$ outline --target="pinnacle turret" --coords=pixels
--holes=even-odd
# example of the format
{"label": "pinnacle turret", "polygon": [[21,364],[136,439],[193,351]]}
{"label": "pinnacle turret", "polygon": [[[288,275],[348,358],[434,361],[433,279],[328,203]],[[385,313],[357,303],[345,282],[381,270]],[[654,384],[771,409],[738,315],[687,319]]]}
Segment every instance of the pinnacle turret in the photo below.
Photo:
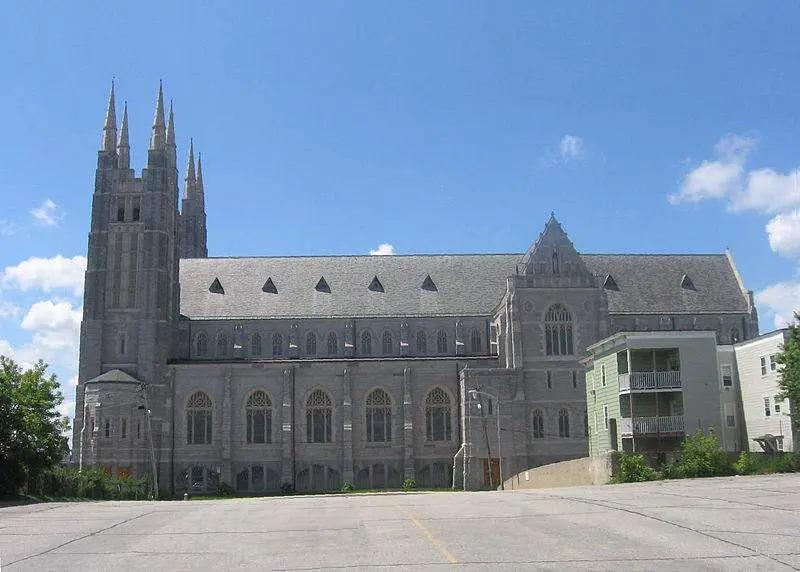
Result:
{"label": "pinnacle turret", "polygon": [[160,150],[165,148],[166,142],[166,133],[164,113],[163,90],[162,84],[160,81],[156,108],[150,143],[150,150]]}
{"label": "pinnacle turret", "polygon": [[197,188],[202,198],[204,194],[204,188],[202,170],[202,162],[201,153],[198,153],[197,176]]}
{"label": "pinnacle turret", "polygon": [[174,121],[173,104],[171,100],[170,103],[168,119],[168,122],[166,130],[166,145],[173,148],[176,146],[175,139],[175,130]]}
{"label": "pinnacle turret", "polygon": [[185,178],[184,199],[188,199],[193,193],[196,183],[193,147],[193,142],[190,138],[190,147],[188,156],[186,176]]}
{"label": "pinnacle turret", "polygon": [[130,169],[130,154],[129,137],[128,124],[127,101],[124,105],[123,117],[120,130],[119,141],[117,146],[118,156],[118,167],[121,169]]}
{"label": "pinnacle turret", "polygon": [[112,79],[112,82],[103,129],[103,136],[101,142],[101,151],[115,151],[117,134],[116,129],[115,98],[115,89],[114,82]]}

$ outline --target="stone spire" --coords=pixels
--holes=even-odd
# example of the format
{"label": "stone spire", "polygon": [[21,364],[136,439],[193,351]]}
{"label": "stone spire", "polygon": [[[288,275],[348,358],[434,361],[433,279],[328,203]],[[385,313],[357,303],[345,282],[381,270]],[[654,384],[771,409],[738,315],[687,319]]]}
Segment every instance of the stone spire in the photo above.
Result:
{"label": "stone spire", "polygon": [[115,151],[117,134],[116,129],[115,98],[115,89],[114,82],[112,79],[112,84],[110,92],[103,130],[103,135],[101,143],[101,151]]}
{"label": "stone spire", "polygon": [[164,113],[163,90],[162,84],[160,80],[155,116],[151,134],[150,147],[151,150],[160,150],[165,148],[166,138]]}
{"label": "stone spire", "polygon": [[125,101],[124,106],[123,116],[117,148],[118,152],[118,167],[121,169],[130,169],[130,150],[129,141],[128,120],[127,103]]}
{"label": "stone spire", "polygon": [[174,121],[173,104],[171,100],[170,103],[168,118],[168,122],[166,130],[166,145],[173,148],[176,146],[175,139],[175,130]]}
{"label": "stone spire", "polygon": [[202,172],[202,162],[201,153],[198,153],[197,176],[197,186],[198,192],[202,199],[204,194],[204,188]]}
{"label": "stone spire", "polygon": [[190,147],[188,157],[183,199],[188,199],[193,193],[196,182],[193,147],[193,140],[190,139]]}

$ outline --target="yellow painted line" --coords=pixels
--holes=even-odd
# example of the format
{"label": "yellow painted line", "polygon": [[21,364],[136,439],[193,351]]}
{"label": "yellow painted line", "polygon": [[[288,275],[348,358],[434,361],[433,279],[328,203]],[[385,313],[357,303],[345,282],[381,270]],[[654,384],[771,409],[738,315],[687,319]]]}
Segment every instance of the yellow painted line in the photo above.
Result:
{"label": "yellow painted line", "polygon": [[449,551],[442,542],[437,539],[427,528],[408,511],[400,505],[395,506],[418,527],[425,535],[434,546],[440,550],[448,562],[452,564],[458,563],[458,560]]}

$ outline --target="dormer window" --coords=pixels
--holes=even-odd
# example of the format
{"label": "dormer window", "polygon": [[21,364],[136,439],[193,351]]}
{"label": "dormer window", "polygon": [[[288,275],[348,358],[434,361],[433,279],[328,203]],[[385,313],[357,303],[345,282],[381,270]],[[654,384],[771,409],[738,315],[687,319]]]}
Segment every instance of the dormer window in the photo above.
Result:
{"label": "dormer window", "polygon": [[421,288],[428,291],[438,292],[438,289],[436,285],[433,281],[430,275],[428,274],[422,283]]}
{"label": "dormer window", "polygon": [[619,291],[619,287],[613,277],[609,274],[607,274],[603,284],[603,289],[610,290]]}
{"label": "dormer window", "polygon": [[681,284],[681,288],[688,290],[696,290],[696,289],[692,281],[687,274],[682,275]]}
{"label": "dormer window", "polygon": [[370,291],[383,293],[385,290],[377,276],[374,277],[368,287]]}
{"label": "dormer window", "polygon": [[215,277],[214,281],[212,283],[209,287],[209,292],[217,294],[225,294],[224,289],[221,284],[218,278]]}
{"label": "dormer window", "polygon": [[262,287],[262,291],[266,293],[277,294],[278,292],[276,287],[271,278],[272,277],[269,277]]}
{"label": "dormer window", "polygon": [[320,279],[315,287],[315,290],[320,292],[327,293],[331,293],[331,291],[330,287],[327,282],[323,275]]}

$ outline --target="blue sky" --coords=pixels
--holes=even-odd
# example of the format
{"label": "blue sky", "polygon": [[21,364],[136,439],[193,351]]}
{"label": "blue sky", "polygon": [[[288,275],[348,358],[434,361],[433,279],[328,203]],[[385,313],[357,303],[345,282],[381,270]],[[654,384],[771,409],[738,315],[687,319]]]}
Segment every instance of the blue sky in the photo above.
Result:
{"label": "blue sky", "polygon": [[0,351],[26,363],[43,356],[61,378],[69,403],[73,399],[84,262],[96,156],[111,77],[116,77],[118,107],[128,100],[133,167],[143,167],[159,78],[174,103],[181,165],[191,136],[203,156],[211,255],[364,254],[388,243],[396,253],[523,252],[536,237],[553,209],[579,250],[586,252],[720,252],[729,247],[747,286],[756,292],[763,331],[787,319],[800,300],[800,192],[796,183],[800,44],[795,39],[800,6],[794,3],[706,2],[602,2],[308,2],[166,3],[145,1],[125,4],[25,2],[6,6],[0,25],[0,66],[6,78],[0,99]]}

